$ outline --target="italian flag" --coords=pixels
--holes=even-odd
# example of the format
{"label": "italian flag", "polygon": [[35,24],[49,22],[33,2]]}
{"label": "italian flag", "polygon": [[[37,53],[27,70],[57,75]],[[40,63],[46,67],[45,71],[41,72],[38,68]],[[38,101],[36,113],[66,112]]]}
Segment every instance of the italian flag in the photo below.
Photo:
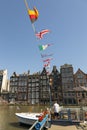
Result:
{"label": "italian flag", "polygon": [[47,45],[39,45],[39,49],[40,51],[44,50],[49,46],[51,45],[49,44],[45,44]]}

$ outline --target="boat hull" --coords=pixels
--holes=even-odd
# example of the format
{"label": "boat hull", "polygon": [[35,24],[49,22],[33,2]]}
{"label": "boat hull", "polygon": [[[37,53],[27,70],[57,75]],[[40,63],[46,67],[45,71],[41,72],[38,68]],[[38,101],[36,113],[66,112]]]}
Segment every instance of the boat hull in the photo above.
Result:
{"label": "boat hull", "polygon": [[17,117],[20,123],[27,124],[28,125],[32,125],[37,121],[39,116],[40,116],[40,113],[15,113],[15,114]]}

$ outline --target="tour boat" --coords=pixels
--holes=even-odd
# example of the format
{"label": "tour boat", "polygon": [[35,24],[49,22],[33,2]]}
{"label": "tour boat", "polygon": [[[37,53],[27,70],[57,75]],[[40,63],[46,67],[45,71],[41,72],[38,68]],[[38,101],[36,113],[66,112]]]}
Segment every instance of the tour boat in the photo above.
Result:
{"label": "tour boat", "polygon": [[39,117],[43,114],[41,113],[34,113],[24,112],[26,113],[22,112],[20,113],[15,113],[15,114],[17,117],[20,123],[26,124],[29,125],[33,125],[37,120],[38,122]]}

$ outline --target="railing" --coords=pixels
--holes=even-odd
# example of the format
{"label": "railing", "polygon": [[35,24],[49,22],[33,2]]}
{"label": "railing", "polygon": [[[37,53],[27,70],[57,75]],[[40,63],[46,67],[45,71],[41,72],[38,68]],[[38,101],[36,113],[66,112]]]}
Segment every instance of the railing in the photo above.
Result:
{"label": "railing", "polygon": [[72,120],[71,117],[71,112],[69,108],[67,111],[60,111],[60,120],[66,120],[71,121]]}
{"label": "railing", "polygon": [[[69,121],[76,120],[77,119],[77,115],[75,111],[71,111],[70,109],[66,110],[61,110],[59,114],[59,116],[57,120],[60,121]],[[52,121],[56,120],[55,119],[54,114],[52,114]]]}
{"label": "railing", "polygon": [[43,126],[44,128],[47,122],[48,124],[48,114],[46,114],[46,115],[43,119],[42,121],[37,121],[28,129],[31,130],[34,128],[36,129],[34,130],[39,130],[43,129]]}
{"label": "railing", "polygon": [[[66,110],[61,110],[59,114],[60,115],[58,119],[56,120],[63,121],[80,121],[78,122],[86,120],[87,122],[87,110],[80,109],[79,111],[68,109]],[[53,117],[54,113],[52,116],[52,120],[54,120],[54,115]]]}
{"label": "railing", "polygon": [[48,113],[43,119],[41,122],[39,122],[35,125],[35,129],[37,130],[41,130],[45,125],[48,119]]}
{"label": "railing", "polygon": [[31,130],[32,130],[38,122],[38,120],[28,129]]}

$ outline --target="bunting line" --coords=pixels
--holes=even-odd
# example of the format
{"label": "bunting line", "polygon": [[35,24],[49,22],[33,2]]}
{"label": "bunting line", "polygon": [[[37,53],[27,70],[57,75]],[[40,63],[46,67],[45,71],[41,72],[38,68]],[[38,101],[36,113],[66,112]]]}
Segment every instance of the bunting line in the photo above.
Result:
{"label": "bunting line", "polygon": [[[37,39],[42,40],[44,37],[44,35],[50,32],[52,32],[48,29],[44,29],[39,32],[37,32],[35,26],[34,27],[35,20],[36,22],[39,16],[39,13],[36,7],[34,5],[33,9],[30,9],[28,5],[27,0],[24,0],[24,1],[27,11],[29,17],[31,22],[32,28]],[[50,56],[53,56],[53,53],[48,54],[44,54],[42,53],[40,54],[42,59],[46,57],[48,57],[48,58],[43,60],[43,66],[46,68],[47,74],[50,74],[50,70],[49,72],[51,60],[54,59]],[[44,44],[46,45],[42,44],[40,44],[38,45],[39,51],[42,51],[46,49],[53,44]]]}

